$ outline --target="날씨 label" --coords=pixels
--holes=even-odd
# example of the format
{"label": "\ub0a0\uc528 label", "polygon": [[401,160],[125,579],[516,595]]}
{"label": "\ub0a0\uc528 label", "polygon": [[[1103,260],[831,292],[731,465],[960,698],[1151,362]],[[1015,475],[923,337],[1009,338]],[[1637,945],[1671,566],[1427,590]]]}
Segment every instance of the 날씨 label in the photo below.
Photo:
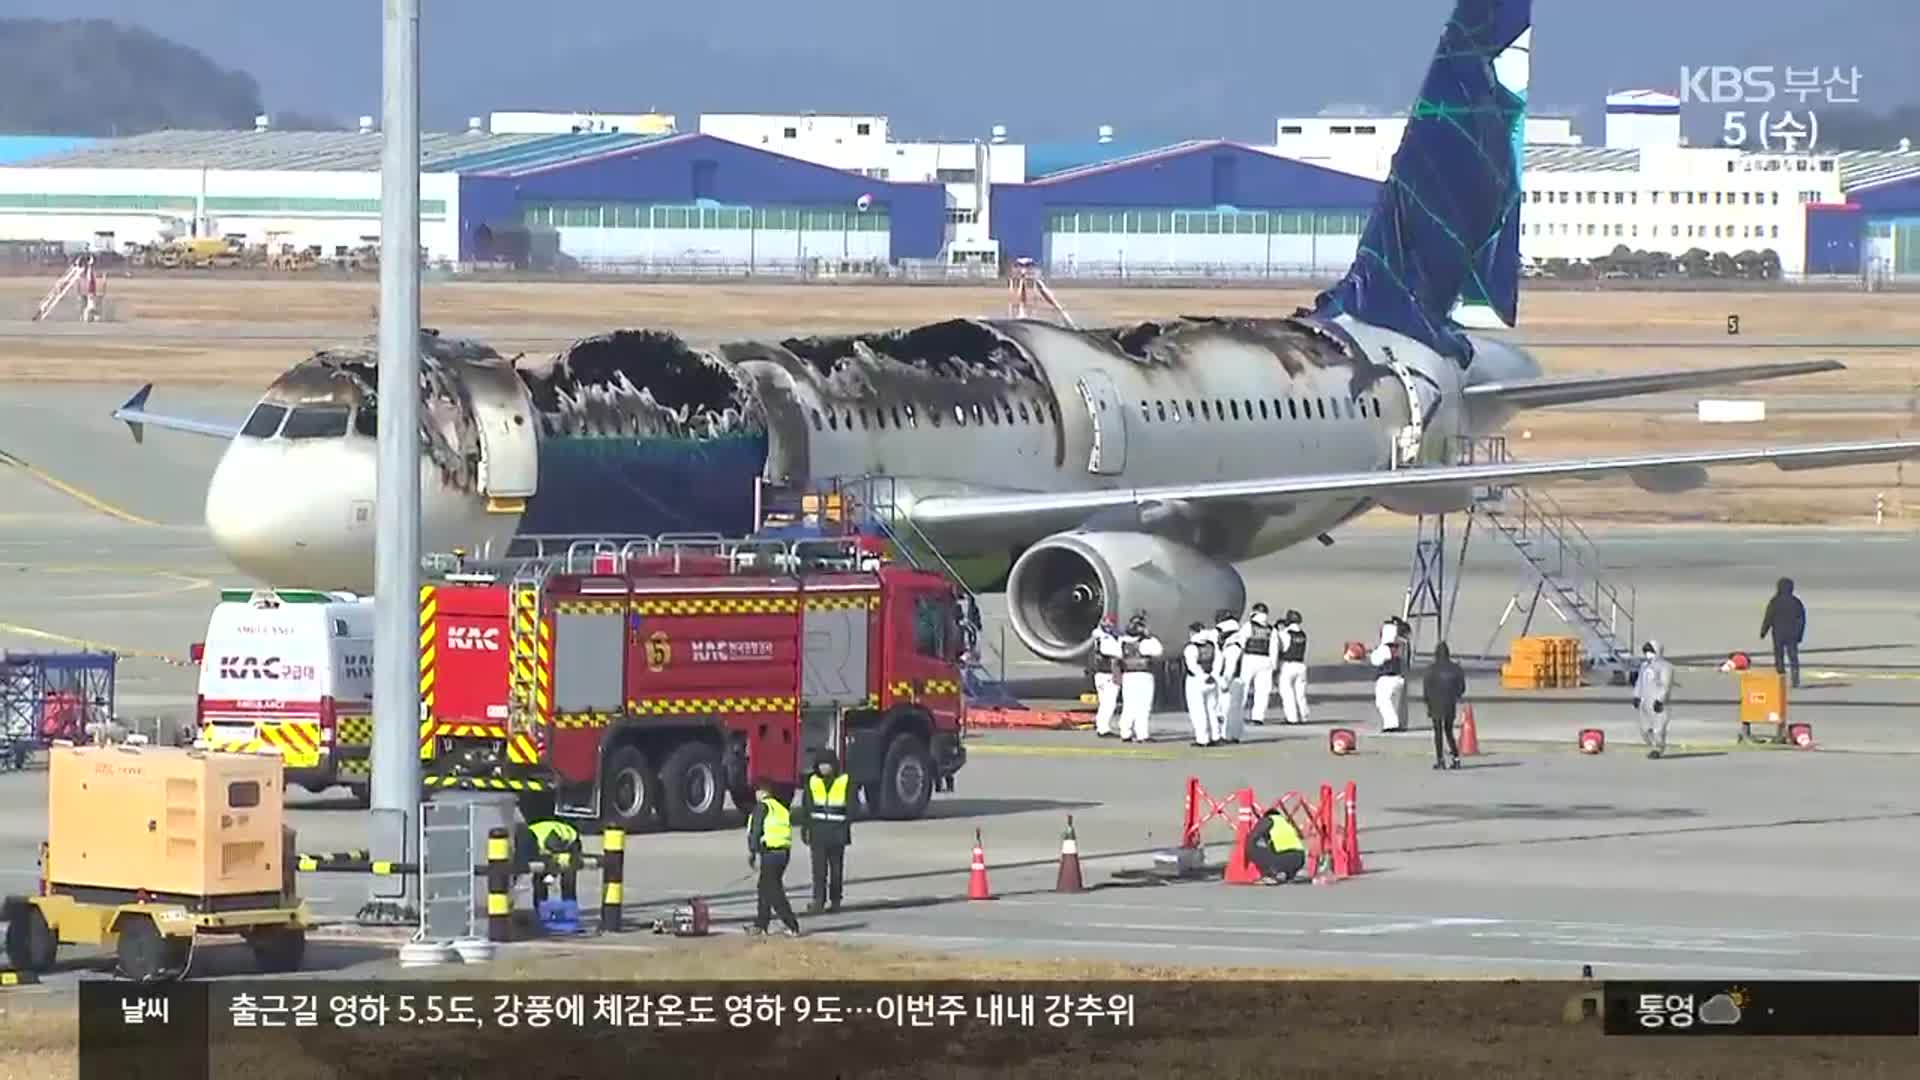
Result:
{"label": "\ub0a0\uc528 label", "polygon": [[1886,981],[1780,982],[1732,980],[1724,982],[1607,982],[1604,991],[1604,1028],[1607,1035],[1722,1035],[1745,1034],[1783,1036],[1920,1036],[1920,981]]}

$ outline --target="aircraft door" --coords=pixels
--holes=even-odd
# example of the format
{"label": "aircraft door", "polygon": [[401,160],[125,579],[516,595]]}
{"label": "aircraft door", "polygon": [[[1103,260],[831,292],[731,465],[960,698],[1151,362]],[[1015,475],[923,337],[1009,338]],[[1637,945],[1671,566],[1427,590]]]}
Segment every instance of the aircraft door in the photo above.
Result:
{"label": "aircraft door", "polygon": [[1090,446],[1088,472],[1097,475],[1119,475],[1124,471],[1126,460],[1126,423],[1125,408],[1111,379],[1103,373],[1090,371],[1079,378],[1076,385],[1089,413]]}

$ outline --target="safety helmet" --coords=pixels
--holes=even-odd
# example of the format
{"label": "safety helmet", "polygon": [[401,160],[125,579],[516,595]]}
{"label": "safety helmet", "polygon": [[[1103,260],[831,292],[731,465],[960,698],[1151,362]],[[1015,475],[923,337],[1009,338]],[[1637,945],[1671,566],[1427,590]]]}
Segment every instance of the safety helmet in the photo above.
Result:
{"label": "safety helmet", "polygon": [[1198,634],[1202,632],[1206,629],[1205,624],[1196,621],[1190,624],[1189,629],[1190,634]]}
{"label": "safety helmet", "polygon": [[1262,602],[1253,604],[1251,610],[1255,613],[1264,614],[1268,612],[1268,606]]}
{"label": "safety helmet", "polygon": [[1297,623],[1301,622],[1303,617],[1299,611],[1290,608],[1285,614],[1286,621],[1290,623]]}
{"label": "safety helmet", "polygon": [[1235,613],[1232,609],[1222,608],[1216,611],[1215,616],[1216,622],[1223,622],[1236,617]]}

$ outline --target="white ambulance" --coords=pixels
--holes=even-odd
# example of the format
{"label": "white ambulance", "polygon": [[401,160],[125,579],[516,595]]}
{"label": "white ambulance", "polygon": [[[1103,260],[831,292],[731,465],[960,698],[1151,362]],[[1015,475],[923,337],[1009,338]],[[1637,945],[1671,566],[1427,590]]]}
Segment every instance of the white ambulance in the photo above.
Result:
{"label": "white ambulance", "polygon": [[374,608],[372,599],[351,594],[296,590],[224,590],[210,618],[205,641],[198,646],[200,669],[196,718],[196,746],[218,750],[280,753],[286,764],[286,783],[316,793],[345,784],[362,807],[369,802]]}

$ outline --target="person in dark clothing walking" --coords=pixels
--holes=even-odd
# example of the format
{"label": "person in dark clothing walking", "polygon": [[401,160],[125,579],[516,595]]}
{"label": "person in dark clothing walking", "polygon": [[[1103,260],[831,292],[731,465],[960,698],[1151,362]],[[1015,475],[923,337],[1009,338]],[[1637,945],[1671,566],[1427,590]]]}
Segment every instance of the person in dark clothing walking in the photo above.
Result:
{"label": "person in dark clothing walking", "polygon": [[758,866],[757,913],[751,933],[766,934],[773,915],[778,915],[787,934],[798,937],[800,929],[786,894],[784,876],[789,864],[792,835],[791,816],[787,805],[775,797],[771,781],[762,779],[755,782],[756,802],[748,823],[749,866]]}
{"label": "person in dark clothing walking", "polygon": [[[1463,669],[1451,656],[1449,646],[1443,641],[1435,645],[1433,659],[1424,676],[1423,696],[1433,729],[1436,770],[1460,767],[1459,753],[1453,728],[1457,707],[1466,694],[1467,686]],[[1443,758],[1443,733],[1445,750],[1451,759]]]}
{"label": "person in dark clothing walking", "polygon": [[1759,635],[1764,639],[1771,635],[1773,642],[1774,666],[1777,673],[1786,673],[1790,666],[1791,684],[1795,689],[1801,685],[1799,647],[1806,630],[1806,613],[1804,604],[1794,593],[1795,586],[1791,578],[1782,577],[1778,580],[1775,594],[1770,598],[1764,613]]}
{"label": "person in dark clothing walking", "polygon": [[810,851],[812,875],[812,896],[808,909],[811,914],[824,909],[837,912],[842,902],[845,851],[851,842],[849,779],[837,770],[837,763],[831,753],[823,752],[816,757],[814,774],[808,778],[800,809],[802,836]]}

